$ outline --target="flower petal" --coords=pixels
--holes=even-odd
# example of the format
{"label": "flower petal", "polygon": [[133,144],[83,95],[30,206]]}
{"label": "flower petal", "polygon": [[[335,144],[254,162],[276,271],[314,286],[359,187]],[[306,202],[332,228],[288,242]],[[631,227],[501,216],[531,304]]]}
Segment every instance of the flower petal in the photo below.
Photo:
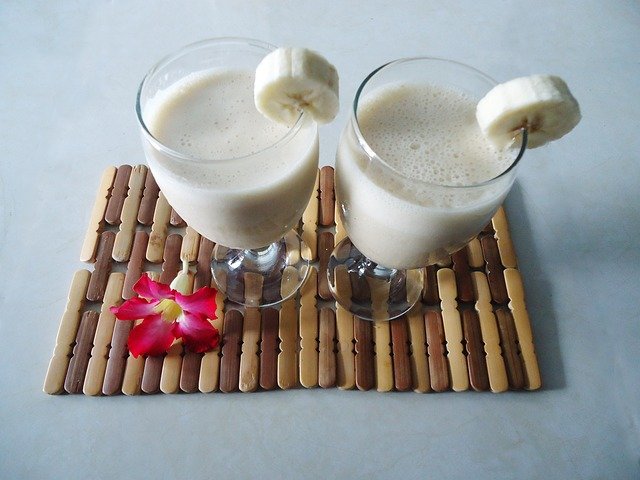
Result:
{"label": "flower petal", "polygon": [[220,338],[218,330],[204,317],[192,314],[188,312],[184,312],[178,319],[174,327],[173,332],[176,337],[182,337],[185,345],[191,350],[197,353],[205,352],[218,346]]}
{"label": "flower petal", "polygon": [[211,319],[215,319],[216,301],[215,302],[216,290],[209,287],[203,287],[190,295],[184,295],[179,292],[175,292],[175,301],[179,304],[182,309],[194,314],[202,316]]}
{"label": "flower petal", "polygon": [[175,325],[162,320],[160,315],[156,315],[147,318],[140,324],[134,327],[130,333],[128,339],[128,347],[131,353],[135,357],[142,355],[159,355],[167,351],[174,341],[175,337],[172,331]]}
{"label": "flower petal", "polygon": [[148,275],[143,274],[133,287],[133,290],[139,295],[149,300],[158,299],[164,299],[168,298],[173,299],[173,294],[172,290],[168,285],[152,280]]}
{"label": "flower petal", "polygon": [[110,311],[120,320],[132,320],[141,319],[155,314],[154,309],[155,305],[159,302],[149,302],[143,298],[135,297],[126,301],[118,307],[110,307]]}

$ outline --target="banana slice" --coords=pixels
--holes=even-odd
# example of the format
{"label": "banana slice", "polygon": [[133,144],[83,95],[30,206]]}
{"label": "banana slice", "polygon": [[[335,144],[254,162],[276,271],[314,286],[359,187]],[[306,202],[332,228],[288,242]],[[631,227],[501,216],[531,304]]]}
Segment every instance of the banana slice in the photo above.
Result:
{"label": "banana slice", "polygon": [[476,111],[476,118],[485,136],[498,148],[504,148],[512,144],[521,128],[528,128],[527,148],[535,148],[562,137],[573,129],[581,119],[580,109],[578,103],[571,93],[566,83],[560,77],[549,75],[534,75],[515,79],[498,85],[491,90],[479,101]]}
{"label": "banana slice", "polygon": [[339,109],[338,85],[339,81],[336,69],[323,57],[307,48],[278,48],[266,56],[257,67],[255,76],[254,97],[256,108],[265,116],[274,121],[289,125],[294,124],[303,110],[319,123],[327,123],[334,119]]}

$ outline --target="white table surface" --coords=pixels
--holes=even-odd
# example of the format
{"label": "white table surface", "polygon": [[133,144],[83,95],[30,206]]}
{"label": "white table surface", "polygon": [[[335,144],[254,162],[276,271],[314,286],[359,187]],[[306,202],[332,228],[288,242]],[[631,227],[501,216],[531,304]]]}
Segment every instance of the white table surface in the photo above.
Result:
{"label": "white table surface", "polygon": [[[640,3],[631,1],[517,1],[165,2],[130,1],[13,1],[0,4],[0,324],[0,478],[637,478],[640,474],[640,317],[640,241],[640,145],[638,129],[640,94]],[[83,266],[77,259],[100,175],[106,165],[143,162],[134,112],[134,96],[141,77],[159,57],[187,43],[212,36],[248,36],[279,44],[305,45],[321,51],[336,64],[341,76],[342,111],[334,123],[321,129],[321,164],[330,164],[357,85],[373,67],[402,56],[427,55],[449,57],[475,66],[500,80],[533,73],[554,73],[564,76],[582,105],[583,121],[574,132],[561,141],[528,155],[506,204],[525,287],[545,389],[534,393],[463,393],[429,394],[303,390],[250,394],[205,394],[126,397],[47,396],[41,389],[73,271]]]}

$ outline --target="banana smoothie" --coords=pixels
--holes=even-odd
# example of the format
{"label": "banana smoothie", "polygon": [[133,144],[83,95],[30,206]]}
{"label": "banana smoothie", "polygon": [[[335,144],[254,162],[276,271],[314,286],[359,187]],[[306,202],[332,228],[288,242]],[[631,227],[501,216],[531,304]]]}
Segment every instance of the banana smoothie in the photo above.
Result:
{"label": "banana smoothie", "polygon": [[[385,267],[401,269],[417,268],[436,262],[465,245],[491,218],[509,190],[514,177],[496,180],[492,185],[480,185],[497,177],[509,167],[516,157],[512,149],[499,150],[486,139],[479,128],[475,115],[477,99],[455,89],[432,84],[393,82],[372,90],[359,100],[357,111],[357,133],[352,120],[342,134],[336,161],[336,191],[346,229],[353,243],[366,256]],[[370,161],[373,152],[382,161]],[[362,138],[367,146],[363,148]]]}
{"label": "banana smoothie", "polygon": [[292,126],[272,122],[259,113],[254,104],[254,71],[238,69],[214,69],[191,73],[158,92],[146,102],[142,114],[149,133],[143,140],[147,159],[159,186],[175,209],[191,227],[212,241],[231,248],[260,248],[277,240],[297,224],[312,192],[318,161],[318,140],[316,123],[306,115],[298,115]]}

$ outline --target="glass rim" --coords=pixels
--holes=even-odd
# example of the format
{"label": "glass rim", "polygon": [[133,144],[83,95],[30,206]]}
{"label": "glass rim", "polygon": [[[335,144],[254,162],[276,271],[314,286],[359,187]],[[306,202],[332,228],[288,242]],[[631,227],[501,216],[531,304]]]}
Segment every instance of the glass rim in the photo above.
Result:
{"label": "glass rim", "polygon": [[469,65],[457,61],[439,57],[421,56],[402,58],[388,62],[378,67],[368,74],[357,89],[353,102],[351,115],[356,136],[359,144],[371,160],[377,160],[396,175],[422,185],[429,185],[446,188],[459,189],[467,189],[486,186],[496,182],[514,170],[523,156],[527,146],[528,132],[526,128],[522,128],[520,132],[522,140],[519,150],[512,163],[504,170],[490,179],[477,183],[462,185],[455,185],[431,182],[409,177],[398,170],[391,165],[370,146],[360,128],[357,111],[360,98],[364,89],[373,78],[379,73],[384,70],[401,64],[422,61],[431,61],[454,65],[462,68],[481,77],[494,86],[499,83],[483,72]]}
{"label": "glass rim", "polygon": [[255,152],[240,156],[215,158],[192,155],[176,150],[166,145],[154,136],[149,129],[144,119],[141,103],[142,93],[150,78],[164,67],[173,61],[189,53],[208,46],[229,44],[234,45],[244,45],[261,49],[267,54],[275,50],[278,46],[259,40],[250,38],[230,36],[226,37],[217,37],[201,40],[184,46],[164,56],[150,68],[143,78],[138,87],[135,106],[138,123],[144,136],[155,148],[177,160],[191,163],[204,164],[234,162],[250,158],[276,148],[290,140],[300,129],[304,119],[307,115],[302,111],[295,123],[289,128],[286,134],[279,138],[273,143]]}

